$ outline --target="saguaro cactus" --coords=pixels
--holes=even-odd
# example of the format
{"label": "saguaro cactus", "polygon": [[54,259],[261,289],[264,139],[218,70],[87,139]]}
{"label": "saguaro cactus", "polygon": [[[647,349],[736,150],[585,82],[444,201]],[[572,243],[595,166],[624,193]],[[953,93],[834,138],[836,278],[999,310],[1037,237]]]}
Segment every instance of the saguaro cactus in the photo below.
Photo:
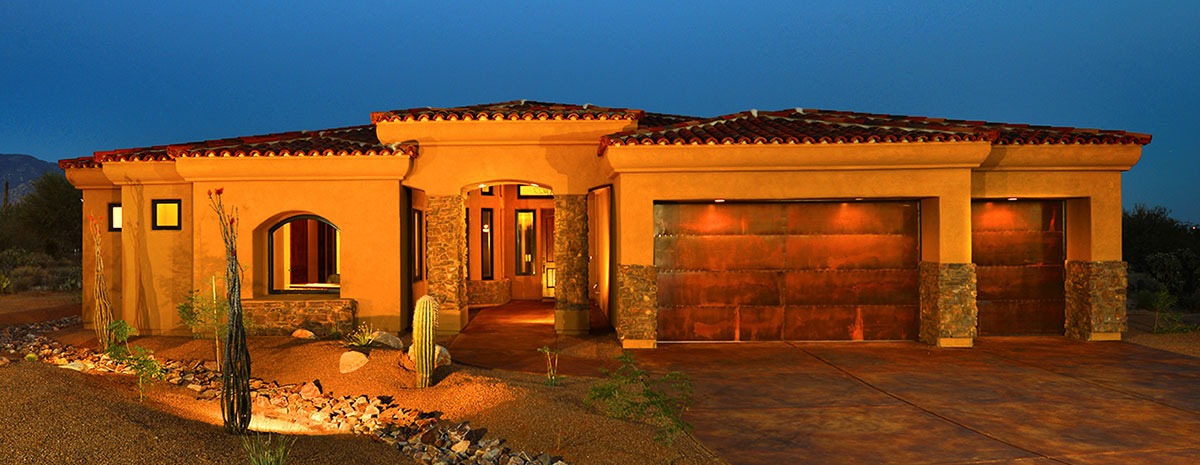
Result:
{"label": "saguaro cactus", "polygon": [[416,304],[413,322],[413,347],[414,363],[418,376],[418,388],[430,387],[433,372],[436,367],[437,357],[436,334],[438,327],[438,302],[433,298],[427,295],[420,298]]}

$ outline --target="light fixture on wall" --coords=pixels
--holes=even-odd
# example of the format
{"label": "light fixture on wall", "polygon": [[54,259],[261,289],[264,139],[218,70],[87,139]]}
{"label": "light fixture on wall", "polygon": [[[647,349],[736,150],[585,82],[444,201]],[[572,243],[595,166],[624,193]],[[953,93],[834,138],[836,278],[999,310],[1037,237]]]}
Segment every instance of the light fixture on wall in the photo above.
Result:
{"label": "light fixture on wall", "polygon": [[1015,201],[1019,199],[1016,197],[1010,197],[1006,199],[1009,201]]}
{"label": "light fixture on wall", "polygon": [[722,198],[717,198],[719,199],[714,199],[714,202],[717,203],[725,203],[726,201],[726,200]]}

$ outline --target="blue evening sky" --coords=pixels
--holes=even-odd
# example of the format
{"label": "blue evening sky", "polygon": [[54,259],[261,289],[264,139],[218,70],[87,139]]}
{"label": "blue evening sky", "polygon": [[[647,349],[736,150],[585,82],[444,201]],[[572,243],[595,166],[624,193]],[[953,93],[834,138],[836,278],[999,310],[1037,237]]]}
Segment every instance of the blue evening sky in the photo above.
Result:
{"label": "blue evening sky", "polygon": [[744,110],[801,107],[1125,130],[1154,134],[1141,162],[1124,176],[1124,202],[1167,206],[1179,218],[1200,223],[1200,164],[1196,160],[1200,130],[1200,1],[1061,2],[655,1],[440,2],[10,1],[0,2],[0,153],[27,153],[47,160],[90,155],[93,151],[367,123],[371,111],[427,106],[452,106],[521,99],[582,103],[711,117]]}

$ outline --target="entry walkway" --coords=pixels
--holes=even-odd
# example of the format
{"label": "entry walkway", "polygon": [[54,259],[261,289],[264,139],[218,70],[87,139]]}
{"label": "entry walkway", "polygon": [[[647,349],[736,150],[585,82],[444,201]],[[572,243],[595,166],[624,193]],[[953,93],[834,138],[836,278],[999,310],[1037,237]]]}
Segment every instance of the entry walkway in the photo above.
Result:
{"label": "entry walkway", "polygon": [[600,377],[602,368],[615,366],[613,359],[622,352],[612,329],[594,321],[591,334],[580,336],[558,336],[554,329],[554,303],[538,301],[513,301],[504,305],[474,310],[466,327],[455,337],[448,347],[455,362],[479,367],[536,373],[545,373],[546,367],[545,355],[537,349],[548,347],[559,351],[559,375]]}

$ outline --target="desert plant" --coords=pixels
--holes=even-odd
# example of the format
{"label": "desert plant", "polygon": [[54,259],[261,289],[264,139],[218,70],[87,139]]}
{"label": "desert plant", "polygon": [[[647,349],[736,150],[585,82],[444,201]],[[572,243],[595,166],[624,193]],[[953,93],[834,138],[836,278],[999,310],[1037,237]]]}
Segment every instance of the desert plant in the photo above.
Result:
{"label": "desert plant", "polygon": [[111,335],[108,328],[113,321],[111,303],[108,294],[108,287],[106,283],[102,250],[102,236],[99,222],[93,217],[89,215],[89,229],[93,240],[95,265],[94,270],[95,275],[93,292],[95,303],[93,317],[93,325],[97,338],[98,343],[102,351],[107,351],[111,343]]}
{"label": "desert plant", "polygon": [[201,338],[211,334],[214,345],[214,356],[219,368],[222,362],[221,351],[222,341],[226,338],[228,305],[227,298],[218,296],[215,275],[210,280],[210,296],[203,296],[199,290],[194,290],[186,295],[183,302],[177,306],[178,313],[184,324],[190,327],[195,338]]}
{"label": "desert plant", "polygon": [[153,358],[153,351],[140,346],[131,346],[128,341],[130,337],[138,334],[136,329],[123,320],[115,320],[108,326],[108,331],[112,339],[109,344],[106,352],[110,358],[131,368],[137,377],[139,401],[143,399],[145,387],[166,376],[162,366]]}
{"label": "desert plant", "polygon": [[222,199],[223,189],[219,188],[208,193],[211,208],[216,212],[226,253],[226,296],[229,308],[227,315],[228,332],[226,341],[224,363],[222,371],[222,390],[221,399],[223,420],[226,431],[232,434],[243,434],[247,429],[251,418],[250,388],[249,384],[251,359],[247,347],[240,292],[240,266],[237,259],[237,208],[225,209]]}
{"label": "desert plant", "polygon": [[419,388],[425,388],[430,386],[433,373],[436,367],[437,355],[437,348],[435,339],[438,326],[438,302],[433,298],[425,294],[418,301],[414,312],[413,329],[413,345],[410,352],[414,355],[414,364],[418,375],[417,384]]}
{"label": "desert plant", "polygon": [[347,347],[365,348],[369,347],[375,342],[376,338],[373,330],[367,322],[361,322],[357,329],[353,331],[343,339],[343,345]]}
{"label": "desert plant", "polygon": [[547,345],[538,349],[539,352],[545,355],[547,370],[546,376],[547,376],[546,384],[552,386],[558,385],[557,369],[559,352],[558,348],[552,349]]}
{"label": "desert plant", "polygon": [[0,273],[0,295],[5,294],[11,286],[11,282],[9,278],[4,274]]}
{"label": "desert plant", "polygon": [[296,437],[289,437],[267,433],[267,434],[258,433],[251,435],[242,436],[241,441],[244,449],[249,456],[250,465],[285,465],[291,447],[296,441]]}
{"label": "desert plant", "polygon": [[29,353],[24,356],[24,360],[28,362],[37,362],[38,360],[37,354]]}
{"label": "desert plant", "polygon": [[623,354],[615,358],[620,362],[620,366],[614,371],[603,370],[607,376],[592,386],[587,397],[588,403],[599,404],[605,413],[614,418],[647,422],[658,429],[655,440],[670,444],[678,434],[691,430],[692,426],[681,418],[691,400],[692,387],[688,378],[680,372],[670,372],[656,379],[636,366],[632,356]]}
{"label": "desert plant", "polygon": [[46,268],[38,266],[20,266],[12,270],[9,275],[13,292],[21,292],[36,289],[44,288],[50,281],[50,274]]}

